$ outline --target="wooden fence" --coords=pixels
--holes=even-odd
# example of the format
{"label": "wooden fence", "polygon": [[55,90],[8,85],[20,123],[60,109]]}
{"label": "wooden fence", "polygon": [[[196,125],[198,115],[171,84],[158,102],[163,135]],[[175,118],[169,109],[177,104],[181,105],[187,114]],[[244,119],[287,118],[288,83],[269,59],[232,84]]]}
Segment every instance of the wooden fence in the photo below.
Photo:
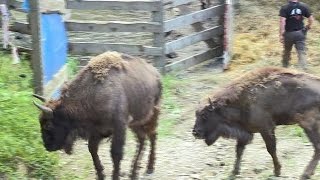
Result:
{"label": "wooden fence", "polygon": [[[147,11],[151,12],[151,22],[146,22],[142,21],[136,22],[126,22],[122,21],[110,22],[82,21],[70,21],[66,22],[66,26],[69,31],[111,32],[129,32],[133,33],[142,32],[146,32],[153,33],[153,42],[151,46],[140,44],[112,43],[98,43],[82,42],[78,43],[70,42],[69,46],[71,54],[98,54],[108,50],[123,52],[134,55],[139,55],[154,56],[153,64],[164,72],[176,70],[184,69],[214,57],[222,55],[222,51],[221,46],[211,47],[208,51],[188,57],[177,62],[167,63],[165,55],[195,44],[201,41],[207,41],[216,36],[222,37],[223,31],[222,24],[206,29],[201,27],[200,23],[214,17],[223,15],[224,5],[222,4],[211,7],[207,9],[190,13],[186,12],[181,12],[184,14],[172,19],[165,20],[164,15],[165,9],[177,7],[186,6],[195,0],[168,0],[164,1],[158,0],[122,0],[118,1],[110,0],[84,0],[80,1],[74,0],[67,0],[67,9],[88,10],[110,10]],[[195,24],[197,25],[197,32],[170,42],[166,42],[164,33]]]}
{"label": "wooden fence", "polygon": [[[200,11],[200,2],[198,11],[192,11],[189,5],[192,3],[199,2],[199,0],[66,0],[66,8],[79,11],[83,11],[94,10],[92,11],[111,10],[116,14],[119,11],[129,11],[133,13],[148,12],[152,15],[148,21],[143,20],[139,21],[117,21],[117,18],[113,21],[79,20],[69,20],[65,22],[68,33],[79,32],[111,33],[126,32],[134,34],[143,32],[152,34],[152,44],[135,44],[114,42],[104,43],[100,43],[88,41],[74,42],[69,40],[69,53],[73,55],[96,55],[109,50],[122,52],[133,55],[153,57],[152,63],[164,73],[166,72],[185,69],[204,61],[215,57],[222,56],[223,50],[223,26],[224,0],[220,0],[213,6]],[[208,48],[203,52],[174,61],[168,61],[165,55],[191,46],[202,41],[207,44]],[[33,27],[34,32],[31,31],[31,26],[26,22],[17,21],[10,26],[10,30],[24,34],[33,35],[34,39],[39,28]],[[188,26],[192,26],[195,32],[168,42],[165,37],[165,33],[177,30]],[[23,12],[21,8],[21,1],[14,0],[10,0],[6,2],[12,10]],[[165,18],[166,9],[171,9],[176,8],[180,9],[180,15],[175,17]],[[213,18],[219,19],[217,24],[204,27],[202,23]],[[30,22],[37,23],[34,18],[30,18]],[[37,60],[37,64],[41,66],[40,60]],[[37,44],[30,48],[38,48]],[[38,55],[33,55],[34,58],[41,57]],[[29,17],[37,15],[30,13]],[[41,78],[35,77],[39,82]],[[46,11],[41,13],[51,13]],[[33,52],[38,53],[38,50]],[[31,47],[24,47],[27,49]],[[40,67],[33,67],[36,69]]]}

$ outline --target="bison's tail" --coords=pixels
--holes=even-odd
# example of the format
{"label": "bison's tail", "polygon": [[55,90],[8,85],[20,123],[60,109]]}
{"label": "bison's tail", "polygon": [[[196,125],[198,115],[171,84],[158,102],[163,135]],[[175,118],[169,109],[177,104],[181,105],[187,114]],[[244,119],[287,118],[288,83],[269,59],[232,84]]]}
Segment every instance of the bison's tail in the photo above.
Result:
{"label": "bison's tail", "polygon": [[159,90],[156,96],[155,100],[154,104],[155,102],[155,105],[158,105],[160,102],[160,100],[162,96],[163,87],[160,79],[159,78],[157,82],[158,84],[158,90]]}

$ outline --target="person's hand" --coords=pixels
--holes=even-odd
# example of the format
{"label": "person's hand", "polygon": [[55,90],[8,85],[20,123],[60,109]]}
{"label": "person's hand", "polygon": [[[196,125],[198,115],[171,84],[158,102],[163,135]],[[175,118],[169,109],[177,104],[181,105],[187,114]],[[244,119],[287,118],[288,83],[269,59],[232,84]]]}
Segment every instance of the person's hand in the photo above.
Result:
{"label": "person's hand", "polygon": [[280,35],[280,42],[283,43],[284,43],[284,39],[283,35]]}
{"label": "person's hand", "polygon": [[311,28],[311,27],[308,23],[308,26],[307,24],[305,28],[308,30],[312,29]]}

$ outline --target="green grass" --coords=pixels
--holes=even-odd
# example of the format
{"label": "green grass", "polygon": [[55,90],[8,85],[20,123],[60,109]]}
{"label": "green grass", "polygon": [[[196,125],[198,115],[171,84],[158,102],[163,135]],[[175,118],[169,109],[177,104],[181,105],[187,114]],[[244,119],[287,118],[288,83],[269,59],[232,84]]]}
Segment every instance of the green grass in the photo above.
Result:
{"label": "green grass", "polygon": [[53,153],[46,152],[42,144],[38,119],[39,111],[32,105],[32,94],[33,92],[31,84],[32,80],[32,73],[30,67],[30,63],[23,58],[20,64],[13,65],[12,63],[11,56],[0,52],[0,133],[0,178],[19,179],[29,177],[47,179],[53,178],[55,176],[58,162],[57,156]]}
{"label": "green grass", "polygon": [[163,92],[161,110],[162,117],[159,121],[158,133],[160,137],[166,137],[172,135],[173,129],[174,126],[181,114],[181,107],[177,102],[177,97],[173,94],[176,90],[176,88],[180,83],[176,77],[172,75],[165,75],[167,76],[163,76],[162,80],[163,86]]}

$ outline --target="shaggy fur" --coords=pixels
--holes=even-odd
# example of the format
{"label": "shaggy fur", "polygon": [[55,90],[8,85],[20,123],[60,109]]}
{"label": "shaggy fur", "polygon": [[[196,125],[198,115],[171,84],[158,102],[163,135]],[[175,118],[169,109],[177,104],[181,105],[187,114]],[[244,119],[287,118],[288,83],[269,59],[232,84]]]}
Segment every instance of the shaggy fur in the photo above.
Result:
{"label": "shaggy fur", "polygon": [[227,86],[212,94],[207,100],[196,112],[196,121],[193,132],[194,136],[205,140],[208,145],[212,144],[220,137],[237,139],[237,157],[233,173],[238,175],[240,168],[240,162],[245,145],[251,142],[254,133],[260,133],[265,141],[267,149],[273,159],[274,165],[274,172],[276,176],[280,175],[281,166],[276,155],[276,140],[274,130],[277,125],[285,125],[298,124],[304,129],[315,149],[315,155],[304,172],[302,179],[308,178],[313,174],[320,157],[320,78],[309,74],[283,68],[269,67],[250,72],[235,80]]}
{"label": "shaggy fur", "polygon": [[73,144],[78,137],[89,140],[89,150],[92,156],[97,175],[99,179],[104,179],[103,169],[97,153],[99,142],[104,138],[111,138],[111,153],[114,164],[113,179],[119,179],[120,164],[123,154],[123,148],[125,140],[125,132],[127,127],[131,128],[137,136],[139,145],[133,165],[131,178],[135,179],[137,175],[136,171],[138,166],[138,162],[141,157],[141,152],[144,146],[144,139],[149,138],[151,142],[151,148],[147,172],[152,173],[154,168],[155,153],[156,129],[162,88],[160,80],[160,75],[157,70],[142,59],[115,52],[106,52],[91,59],[87,66],[82,69],[77,75],[74,80],[64,86],[59,99],[48,101],[44,106],[51,109],[53,113],[51,114],[44,111],[40,117],[40,122],[42,131],[42,135],[45,147],[50,151],[63,149],[69,154],[71,153]]}

